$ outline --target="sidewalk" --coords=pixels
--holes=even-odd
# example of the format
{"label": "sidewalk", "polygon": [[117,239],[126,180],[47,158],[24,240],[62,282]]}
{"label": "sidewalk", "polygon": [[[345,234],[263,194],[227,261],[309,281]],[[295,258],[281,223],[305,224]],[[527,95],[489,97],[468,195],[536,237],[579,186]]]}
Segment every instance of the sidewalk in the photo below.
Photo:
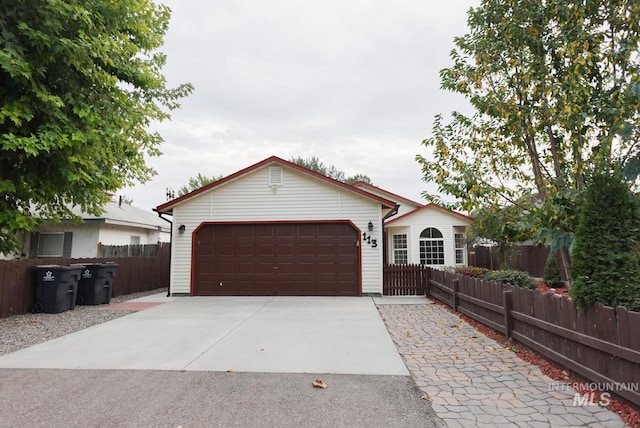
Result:
{"label": "sidewalk", "polygon": [[437,415],[445,421],[448,427],[546,427],[554,426],[587,427],[624,427],[625,425],[617,414],[597,405],[574,405],[575,391],[567,385],[566,389],[557,387],[558,383],[542,373],[538,367],[522,360],[518,356],[482,334],[450,312],[426,299],[426,304],[396,305],[392,298],[377,300],[378,308],[392,338],[419,388],[428,396]]}

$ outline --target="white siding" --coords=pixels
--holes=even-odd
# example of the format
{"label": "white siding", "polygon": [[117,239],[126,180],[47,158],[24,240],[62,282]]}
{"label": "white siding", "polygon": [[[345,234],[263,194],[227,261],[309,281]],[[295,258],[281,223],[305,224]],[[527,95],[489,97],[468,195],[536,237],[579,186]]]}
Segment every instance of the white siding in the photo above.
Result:
{"label": "white siding", "polygon": [[129,245],[131,242],[131,237],[135,236],[140,237],[140,245],[156,244],[159,242],[168,242],[170,239],[170,233],[151,229],[143,228],[125,227],[105,224],[104,223],[100,229],[99,241],[104,245]]}
{"label": "white siding", "polygon": [[397,214],[396,214],[388,220],[393,219],[408,213],[422,206],[422,205],[410,203],[387,192],[381,189],[372,188],[368,186],[356,186],[362,189],[377,196],[393,201],[400,205]]}
{"label": "white siding", "polygon": [[[426,208],[393,223],[388,227],[389,241],[393,233],[407,233],[408,237],[408,259],[411,264],[420,264],[419,243],[420,235],[423,230],[430,227],[436,228],[443,234],[445,258],[445,264],[435,266],[455,266],[455,252],[454,233],[464,233],[465,228],[471,222],[454,215],[434,207],[435,208]],[[389,250],[388,260],[392,262],[392,248],[390,240],[388,247]]]}
{"label": "white siding", "polygon": [[[377,243],[377,247],[361,242],[362,266],[362,293],[382,293],[382,252],[381,205],[372,200],[286,167],[283,170],[283,184],[275,188],[268,186],[268,165],[178,204],[173,210],[173,256],[171,274],[171,293],[190,293],[192,240],[193,231],[203,222],[212,221],[270,221],[279,220],[290,221],[313,220],[350,220],[360,231],[360,238],[366,230]],[[374,225],[374,230],[369,233],[366,228],[370,220]],[[185,225],[185,231],[182,235],[177,230],[180,225]]]}

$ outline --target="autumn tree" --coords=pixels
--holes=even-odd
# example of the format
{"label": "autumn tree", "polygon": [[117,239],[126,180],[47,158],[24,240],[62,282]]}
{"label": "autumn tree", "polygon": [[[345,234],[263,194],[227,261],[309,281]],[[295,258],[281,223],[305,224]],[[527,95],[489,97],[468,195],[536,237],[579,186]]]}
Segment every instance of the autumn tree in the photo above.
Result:
{"label": "autumn tree", "polygon": [[344,171],[338,169],[332,165],[328,166],[317,157],[315,156],[305,158],[301,157],[294,157],[289,160],[290,162],[326,176],[330,178],[350,184],[360,181],[372,184],[371,178],[363,174],[355,174],[357,175],[347,177]]}
{"label": "autumn tree", "polygon": [[160,155],[161,135],[150,130],[150,125],[168,119],[170,111],[178,107],[177,100],[191,92],[192,87],[188,84],[169,89],[161,72],[166,57],[159,51],[169,24],[170,10],[150,0],[97,0],[89,2],[70,2],[58,0],[34,0],[29,2],[9,1],[0,2],[0,195],[0,252],[7,253],[16,249],[16,232],[33,230],[41,222],[76,218],[69,209],[77,205],[84,212],[98,214],[109,198],[107,194],[138,181],[147,181],[155,172],[145,163],[145,157]]}
{"label": "autumn tree", "polygon": [[[455,47],[451,53],[452,66],[441,71],[442,88],[464,95],[473,108],[471,113],[452,112],[450,120],[441,115],[436,116],[431,137],[423,141],[427,154],[416,156],[422,167],[425,180],[436,183],[441,194],[453,196],[457,201],[452,207],[469,211],[483,207],[518,205],[541,240],[556,240],[565,251],[577,224],[578,202],[590,174],[612,164],[633,172],[629,166],[637,162],[640,146],[640,57],[638,50],[640,39],[640,3],[620,0],[535,0],[524,2],[500,0],[482,0],[481,5],[468,11],[469,34],[455,38]],[[424,195],[438,201],[437,195]]]}
{"label": "autumn tree", "polygon": [[469,227],[467,231],[467,245],[472,246],[489,242],[495,245],[498,253],[498,263],[500,269],[506,269],[511,268],[511,264],[518,251],[518,243],[526,240],[531,239],[532,235],[526,223],[522,218],[522,214],[517,205],[508,205],[504,207],[487,206],[473,212],[472,216],[474,220]]}

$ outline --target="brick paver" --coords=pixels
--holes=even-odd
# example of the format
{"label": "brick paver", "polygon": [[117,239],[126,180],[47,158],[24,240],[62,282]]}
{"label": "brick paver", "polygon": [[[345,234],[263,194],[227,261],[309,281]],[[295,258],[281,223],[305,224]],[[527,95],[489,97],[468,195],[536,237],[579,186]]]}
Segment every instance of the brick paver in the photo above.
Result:
{"label": "brick paver", "polygon": [[554,427],[558,426],[581,427],[624,427],[625,425],[617,414],[595,404],[575,402],[575,391],[568,385],[561,384],[544,375],[539,368],[518,358],[516,354],[480,333],[476,329],[442,307],[427,300],[427,304],[411,305],[379,304],[378,309],[391,336],[418,386],[431,401],[434,411],[451,427]]}

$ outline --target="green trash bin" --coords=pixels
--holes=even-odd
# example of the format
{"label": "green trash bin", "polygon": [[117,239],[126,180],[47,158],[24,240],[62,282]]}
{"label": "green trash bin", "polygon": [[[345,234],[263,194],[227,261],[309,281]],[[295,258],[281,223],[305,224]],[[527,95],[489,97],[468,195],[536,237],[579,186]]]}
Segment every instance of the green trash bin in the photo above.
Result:
{"label": "green trash bin", "polygon": [[32,307],[32,312],[58,313],[75,309],[78,283],[83,266],[38,265],[34,266],[35,274],[35,301]]}
{"label": "green trash bin", "polygon": [[82,264],[82,270],[78,285],[78,289],[76,303],[82,305],[96,305],[107,304],[111,301],[113,280],[118,264],[111,262],[106,263]]}

